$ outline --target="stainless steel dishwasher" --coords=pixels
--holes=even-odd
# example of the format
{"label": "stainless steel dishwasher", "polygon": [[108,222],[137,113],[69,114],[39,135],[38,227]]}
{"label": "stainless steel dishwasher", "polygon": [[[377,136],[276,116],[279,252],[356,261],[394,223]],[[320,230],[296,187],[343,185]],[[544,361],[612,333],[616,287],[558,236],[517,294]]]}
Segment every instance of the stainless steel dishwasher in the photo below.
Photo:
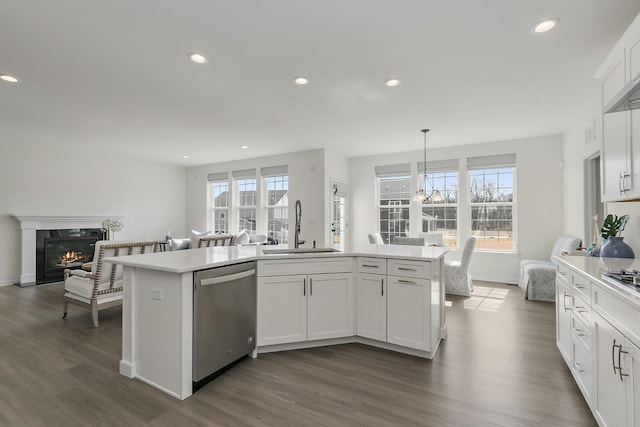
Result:
{"label": "stainless steel dishwasher", "polygon": [[254,261],[194,272],[193,351],[193,392],[201,387],[255,349],[256,345],[256,263]]}

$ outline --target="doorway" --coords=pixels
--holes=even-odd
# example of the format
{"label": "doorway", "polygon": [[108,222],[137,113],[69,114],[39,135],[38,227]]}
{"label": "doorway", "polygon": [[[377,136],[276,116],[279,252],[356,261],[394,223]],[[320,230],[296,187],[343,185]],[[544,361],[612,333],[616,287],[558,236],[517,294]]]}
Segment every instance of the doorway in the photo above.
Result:
{"label": "doorway", "polygon": [[604,219],[604,204],[601,199],[601,158],[599,153],[584,161],[585,202],[584,233],[584,240],[583,245],[588,247],[600,245],[600,226]]}
{"label": "doorway", "polygon": [[343,252],[348,246],[346,241],[348,233],[346,231],[348,226],[346,209],[347,205],[348,189],[347,185],[341,182],[332,180],[331,185],[331,240],[332,248]]}

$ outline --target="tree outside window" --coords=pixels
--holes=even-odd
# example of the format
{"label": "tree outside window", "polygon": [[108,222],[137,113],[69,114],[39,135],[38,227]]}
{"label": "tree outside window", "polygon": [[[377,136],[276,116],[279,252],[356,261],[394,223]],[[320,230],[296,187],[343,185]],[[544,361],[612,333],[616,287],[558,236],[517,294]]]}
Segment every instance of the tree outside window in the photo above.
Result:
{"label": "tree outside window", "polygon": [[514,250],[513,233],[514,189],[514,167],[477,169],[469,170],[470,186],[471,223],[472,234],[478,238],[475,248],[502,251],[510,251]]}
{"label": "tree outside window", "polygon": [[[427,195],[433,195],[437,190],[442,196],[442,200],[437,200],[432,197],[424,202],[421,209],[422,213],[421,221],[422,225],[422,232],[427,233],[435,232],[443,234],[443,243],[450,247],[457,247],[458,233],[458,171],[447,171],[445,172],[435,172],[426,174],[426,183],[425,190]],[[420,178],[423,180],[424,174]],[[423,181],[420,185],[424,185]]]}

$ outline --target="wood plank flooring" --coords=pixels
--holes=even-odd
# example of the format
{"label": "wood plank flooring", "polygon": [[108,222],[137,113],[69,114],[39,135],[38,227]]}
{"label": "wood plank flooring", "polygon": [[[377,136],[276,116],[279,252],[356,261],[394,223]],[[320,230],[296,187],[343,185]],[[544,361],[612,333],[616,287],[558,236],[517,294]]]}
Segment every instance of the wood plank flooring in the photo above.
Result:
{"label": "wood plank flooring", "polygon": [[128,379],[117,373],[121,352],[121,309],[117,308],[100,311],[100,329],[92,328],[89,311],[70,305],[68,319],[62,320],[62,284],[54,284],[28,288],[0,287],[0,426],[396,426],[596,426],[595,422],[579,390],[555,345],[554,303],[525,301],[518,287],[477,281],[473,298],[447,297],[451,304],[446,311],[449,335],[432,361],[356,344],[259,355],[257,359],[246,359],[184,401],[177,400],[140,381]]}

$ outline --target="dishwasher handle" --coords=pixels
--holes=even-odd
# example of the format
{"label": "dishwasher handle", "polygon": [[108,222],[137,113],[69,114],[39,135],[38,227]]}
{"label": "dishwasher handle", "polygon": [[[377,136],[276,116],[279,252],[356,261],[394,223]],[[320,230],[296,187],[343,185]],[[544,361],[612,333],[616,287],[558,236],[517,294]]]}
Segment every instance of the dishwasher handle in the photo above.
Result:
{"label": "dishwasher handle", "polygon": [[255,269],[245,271],[241,272],[213,278],[201,279],[200,286],[207,286],[241,279],[250,276],[255,275],[256,271]]}

